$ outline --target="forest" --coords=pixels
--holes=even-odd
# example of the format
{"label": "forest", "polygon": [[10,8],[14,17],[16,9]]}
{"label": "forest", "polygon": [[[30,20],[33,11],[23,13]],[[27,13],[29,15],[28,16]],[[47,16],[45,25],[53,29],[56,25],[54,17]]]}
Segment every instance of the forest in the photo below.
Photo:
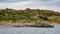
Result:
{"label": "forest", "polygon": [[60,23],[60,12],[56,12],[51,10],[45,10],[37,9],[33,9],[27,8],[23,10],[21,8],[20,10],[5,8],[7,9],[0,9],[0,24],[15,23],[40,23],[41,22],[46,23],[44,22],[53,23]]}

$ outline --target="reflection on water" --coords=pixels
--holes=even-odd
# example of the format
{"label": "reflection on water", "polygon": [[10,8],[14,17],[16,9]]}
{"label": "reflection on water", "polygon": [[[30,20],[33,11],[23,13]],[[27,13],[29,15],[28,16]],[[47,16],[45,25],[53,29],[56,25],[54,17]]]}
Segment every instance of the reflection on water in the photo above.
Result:
{"label": "reflection on water", "polygon": [[12,27],[0,28],[0,34],[60,34],[60,25],[55,25],[55,27],[53,28],[42,28],[30,27]]}

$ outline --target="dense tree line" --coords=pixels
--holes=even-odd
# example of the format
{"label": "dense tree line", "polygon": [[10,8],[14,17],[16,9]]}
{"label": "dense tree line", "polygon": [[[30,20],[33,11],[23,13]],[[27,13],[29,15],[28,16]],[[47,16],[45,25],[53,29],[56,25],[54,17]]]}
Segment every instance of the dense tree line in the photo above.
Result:
{"label": "dense tree line", "polygon": [[[59,12],[55,12],[50,10],[44,10],[36,9],[32,9],[28,8],[24,10],[19,10],[11,9],[5,8],[7,9],[0,9],[0,21],[11,21],[9,20],[14,21],[18,21],[25,20],[27,22],[35,22],[33,21],[37,22],[44,21],[49,21],[49,20],[53,22],[54,22],[57,21],[55,22],[60,22],[59,20],[60,20],[59,16],[60,18],[60,13]],[[56,18],[52,18],[54,19],[53,21],[51,16],[55,16]],[[56,17],[56,16],[57,16],[58,17]],[[51,19],[50,20],[50,18],[51,18]],[[55,20],[56,19],[58,20]]]}

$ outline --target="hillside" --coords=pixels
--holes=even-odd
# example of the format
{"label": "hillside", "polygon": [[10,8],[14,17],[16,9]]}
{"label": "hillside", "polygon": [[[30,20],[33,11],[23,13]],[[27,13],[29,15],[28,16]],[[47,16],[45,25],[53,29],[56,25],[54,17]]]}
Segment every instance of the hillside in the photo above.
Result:
{"label": "hillside", "polygon": [[53,23],[60,23],[60,13],[59,12],[55,12],[50,10],[44,10],[36,9],[32,9],[28,8],[24,10],[19,10],[11,9],[5,8],[7,9],[0,9],[0,24],[15,23],[35,23],[42,22],[46,23],[44,22]]}

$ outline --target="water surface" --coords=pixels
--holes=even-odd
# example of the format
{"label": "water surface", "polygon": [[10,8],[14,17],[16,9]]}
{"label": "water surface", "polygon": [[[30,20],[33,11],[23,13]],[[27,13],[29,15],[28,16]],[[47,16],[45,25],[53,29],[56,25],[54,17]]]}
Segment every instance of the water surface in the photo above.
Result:
{"label": "water surface", "polygon": [[55,27],[53,28],[45,28],[33,27],[0,27],[0,34],[60,34],[60,25],[55,25]]}

